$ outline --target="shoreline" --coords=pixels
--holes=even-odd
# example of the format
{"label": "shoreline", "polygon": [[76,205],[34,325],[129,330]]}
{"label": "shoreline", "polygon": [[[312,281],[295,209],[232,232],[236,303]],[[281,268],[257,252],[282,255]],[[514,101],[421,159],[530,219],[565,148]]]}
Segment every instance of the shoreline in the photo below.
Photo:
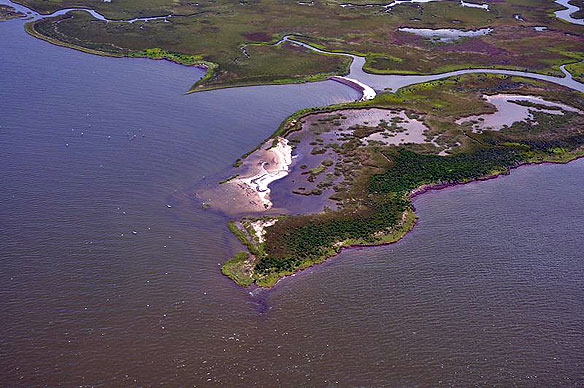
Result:
{"label": "shoreline", "polygon": [[[280,137],[273,139],[277,142],[276,146],[272,145],[266,152],[272,155],[265,155],[275,157],[275,166],[269,170],[265,168],[267,164],[269,167],[270,161],[260,158],[259,163],[261,171],[249,177],[237,177],[230,181],[237,186],[240,181],[256,192],[265,208],[267,210],[273,206],[269,196],[271,192],[269,185],[273,182],[283,178],[289,174],[289,169],[292,162],[292,148],[288,144],[288,140]],[[230,184],[228,182],[224,184]]]}
{"label": "shoreline", "polygon": [[361,93],[362,97],[359,101],[371,100],[375,98],[376,94],[375,90],[369,86],[357,80],[343,76],[333,76],[329,78],[329,79],[350,87],[357,91]]}
{"label": "shoreline", "polygon": [[205,71],[205,75],[195,83],[201,82],[213,76],[217,65],[211,62],[200,60],[200,62],[191,64],[186,64],[174,59],[165,57],[160,57],[156,58],[145,54],[136,53],[136,55],[109,52],[95,49],[92,49],[58,40],[40,33],[34,28],[35,25],[40,19],[27,22],[24,26],[25,31],[31,36],[57,46],[63,47],[90,54],[104,57],[117,58],[138,58],[154,60],[164,60],[178,65],[197,68]]}
{"label": "shoreline", "polygon": [[434,191],[440,191],[449,188],[471,184],[475,184],[504,177],[511,176],[512,171],[520,168],[533,166],[546,165],[564,165],[584,158],[584,155],[580,155],[564,161],[555,161],[547,160],[523,163],[516,166],[512,167],[507,171],[501,172],[465,182],[457,183],[440,183],[421,186],[411,192],[409,197],[412,201],[412,205],[416,198],[426,193]]}
{"label": "shoreline", "polygon": [[[325,256],[312,258],[308,256],[300,260],[296,260],[295,267],[280,267],[272,272],[266,272],[262,269],[264,264],[260,267],[259,272],[250,271],[249,276],[254,278],[260,288],[271,288],[282,278],[293,275],[337,255],[341,249],[385,245],[400,241],[415,225],[415,221],[409,223],[405,229],[401,223],[391,228],[381,230],[377,233],[373,233],[370,237],[359,237],[358,241],[337,241],[320,252]],[[414,200],[418,196],[426,192],[464,184],[494,179],[502,175],[508,175],[513,169],[529,165],[546,164],[564,164],[583,157],[582,153],[583,149],[581,147],[562,154],[535,154],[524,158],[511,165],[494,166],[489,170],[485,170],[483,176],[468,178],[461,177],[459,181],[451,183],[439,182],[427,185],[422,185],[413,189],[408,193],[404,193],[404,198],[413,212],[412,218],[416,219]],[[298,111],[284,120],[272,137],[284,137],[300,129],[299,125],[304,117],[323,112],[333,113],[347,108],[366,109],[376,108],[376,104],[354,102],[319,108],[310,108]],[[261,144],[269,143],[269,138]],[[247,266],[252,266],[252,262],[248,262]],[[389,109],[385,106],[379,107],[383,109]],[[259,258],[256,258],[254,262],[258,262]]]}
{"label": "shoreline", "polygon": [[[401,240],[415,226],[417,217],[413,205],[413,200],[419,195],[432,190],[440,190],[447,187],[497,178],[501,175],[508,175],[512,169],[528,165],[545,164],[566,164],[583,156],[578,156],[564,161],[546,160],[523,163],[509,168],[505,171],[497,172],[487,176],[460,183],[438,183],[433,185],[421,186],[412,191],[407,197],[412,201],[411,215],[413,219],[399,227],[395,235],[384,236],[380,239],[388,238],[392,241],[381,241],[377,243],[366,244],[349,242],[345,245],[341,242],[337,252],[321,259],[316,259],[314,263],[299,269],[290,274],[280,277],[271,287],[278,283],[279,279],[290,276],[336,256],[344,248],[364,248],[372,246],[387,245]],[[270,189],[268,187],[270,183],[287,175],[290,162],[286,166],[286,170],[282,168],[282,160],[286,157],[280,157],[276,171],[269,172],[262,163],[260,173],[246,178],[235,178],[235,182],[240,181],[247,185],[258,197],[265,209],[271,208],[272,204],[269,198]],[[25,24],[25,29],[30,35],[56,45],[67,47],[92,54],[121,58],[126,57],[130,58],[133,56],[120,53],[112,53],[86,48],[54,39],[37,32],[34,25],[43,18]],[[209,65],[203,61],[201,63],[187,64],[167,58],[154,58],[144,55],[139,57],[153,59],[164,59],[179,64],[206,69],[206,74],[197,82],[201,82],[213,76],[213,70],[217,64]],[[354,82],[358,86],[363,88],[362,93],[365,98],[365,88],[358,81],[344,77],[336,77],[344,80]],[[328,111],[334,111],[336,107],[328,107]],[[348,86],[358,90],[353,84]],[[277,139],[280,145],[281,140],[287,139]],[[294,79],[290,83],[295,83]]]}

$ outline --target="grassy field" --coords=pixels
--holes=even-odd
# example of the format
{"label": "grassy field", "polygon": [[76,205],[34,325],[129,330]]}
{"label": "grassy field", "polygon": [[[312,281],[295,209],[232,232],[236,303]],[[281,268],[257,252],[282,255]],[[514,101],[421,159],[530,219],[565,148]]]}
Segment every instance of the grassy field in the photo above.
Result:
{"label": "grassy field", "polygon": [[[263,83],[282,83],[320,80],[331,74],[344,74],[347,68],[347,59],[316,54],[288,45],[277,47],[270,45],[286,34],[302,34],[306,41],[328,50],[349,51],[368,57],[365,70],[378,73],[433,73],[472,67],[494,67],[526,70],[560,76],[559,65],[583,60],[584,53],[582,28],[559,20],[553,16],[553,11],[561,7],[551,1],[539,0],[492,2],[490,11],[463,7],[456,1],[447,1],[399,5],[386,12],[380,7],[339,7],[340,2],[316,2],[311,6],[292,1],[203,1],[198,3],[160,0],[147,2],[129,1],[106,3],[99,1],[29,1],[25,4],[42,11],[49,11],[66,6],[92,6],[107,16],[114,18],[170,14],[169,22],[159,21],[127,23],[97,21],[86,13],[80,12],[36,22],[29,30],[69,46],[114,55],[142,55],[146,50],[154,49],[215,64],[213,73],[193,90]],[[450,43],[437,43],[409,33],[397,31],[399,27],[474,29],[488,27],[495,29],[491,35],[463,39]],[[536,32],[532,26],[547,25],[548,31]],[[513,17],[519,13],[525,21],[518,21]]]}
{"label": "grassy field", "polygon": [[584,83],[584,62],[580,62],[572,64],[571,64],[567,66],[566,67],[568,71],[572,74],[573,78],[579,81]]}
{"label": "grassy field", "polygon": [[[518,122],[509,128],[499,131],[472,132],[468,126],[455,124],[457,119],[479,113],[493,113],[495,109],[482,98],[482,94],[496,94],[502,92],[513,94],[540,95],[551,101],[561,101],[584,111],[584,98],[582,94],[544,83],[497,75],[467,75],[409,87],[395,94],[381,94],[372,101],[348,104],[344,107],[403,109],[422,118],[433,136],[439,135],[444,142],[461,144],[448,156],[438,156],[426,145],[387,146],[379,144],[359,145],[351,140],[336,149],[343,155],[342,163],[349,163],[350,178],[345,190],[335,193],[340,201],[340,209],[321,213],[280,217],[274,225],[266,228],[265,241],[260,244],[233,223],[232,228],[254,255],[245,260],[238,260],[238,265],[245,269],[246,283],[269,287],[282,277],[311,266],[337,254],[344,247],[358,245],[373,245],[389,243],[399,240],[414,226],[415,217],[410,197],[421,187],[436,185],[441,186],[463,183],[507,173],[513,168],[527,163],[552,162],[564,163],[584,155],[584,116],[574,113],[554,115],[536,113],[536,122]],[[300,115],[296,114],[285,122],[279,131],[280,135],[296,130],[303,117],[312,113],[307,110]],[[230,272],[234,272],[234,262],[229,262]]]}

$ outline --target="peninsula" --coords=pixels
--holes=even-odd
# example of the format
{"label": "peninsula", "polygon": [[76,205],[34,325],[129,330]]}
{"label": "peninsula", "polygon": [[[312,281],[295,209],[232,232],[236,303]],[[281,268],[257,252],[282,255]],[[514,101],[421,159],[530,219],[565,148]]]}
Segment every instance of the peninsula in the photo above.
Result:
{"label": "peninsula", "polygon": [[[547,83],[502,75],[480,75],[472,74],[411,86],[394,93],[380,93],[374,99],[332,107],[309,109],[296,113],[285,121],[275,135],[254,152],[238,163],[234,170],[241,173],[236,178],[220,185],[209,199],[208,204],[228,213],[242,215],[230,223],[230,229],[248,247],[224,264],[223,272],[241,285],[273,286],[280,278],[325,260],[346,247],[386,244],[399,240],[414,226],[416,217],[412,199],[424,191],[496,177],[524,164],[548,162],[565,163],[584,155],[584,94]],[[283,182],[279,189],[321,205],[318,211],[306,214],[297,209],[273,208],[269,198],[270,191],[249,182],[267,175],[257,171],[263,166],[274,166]],[[290,163],[289,152],[280,151],[288,143],[293,150],[294,161]]]}

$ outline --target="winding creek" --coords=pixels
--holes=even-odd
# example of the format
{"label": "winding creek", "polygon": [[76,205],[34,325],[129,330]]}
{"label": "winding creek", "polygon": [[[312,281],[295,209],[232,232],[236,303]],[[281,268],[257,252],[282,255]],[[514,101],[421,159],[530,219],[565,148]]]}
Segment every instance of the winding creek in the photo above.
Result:
{"label": "winding creek", "polygon": [[570,23],[580,25],[584,25],[584,19],[577,19],[571,16],[571,15],[579,10],[579,8],[569,3],[570,0],[555,0],[555,2],[567,8],[555,12],[556,17]]}
{"label": "winding creek", "polygon": [[[443,1],[441,0],[395,0],[387,4],[381,3],[367,3],[363,4],[347,3],[343,3],[339,5],[342,7],[382,7],[387,10],[392,8],[401,4],[406,4],[425,3],[437,1]],[[465,2],[464,0],[460,0],[460,4],[462,7],[479,8],[484,10],[489,11],[489,5],[485,3],[480,4],[469,2]]]}
{"label": "winding creek", "polygon": [[[283,281],[272,290],[243,290],[220,274],[220,264],[242,247],[226,228],[226,217],[201,208],[193,200],[192,182],[220,175],[236,158],[268,137],[284,118],[302,108],[348,102],[359,98],[357,91],[333,81],[302,84],[243,87],[183,95],[186,86],[204,75],[202,70],[149,59],[101,57],[53,45],[26,35],[23,19],[0,23],[0,162],[3,170],[0,191],[0,349],[0,386],[108,386],[297,387],[408,386],[584,386],[584,348],[583,229],[584,159],[568,164],[523,167],[502,178],[428,193],[415,199],[419,223],[404,240],[391,246],[348,250],[324,264]],[[415,76],[379,76],[377,90],[423,81]],[[363,80],[354,62],[350,77]]]}
{"label": "winding creek", "polygon": [[332,54],[347,56],[353,58],[347,78],[356,80],[378,91],[385,90],[395,92],[401,88],[420,83],[432,81],[465,74],[476,73],[504,74],[514,76],[519,76],[541,80],[561,85],[584,93],[584,84],[574,80],[571,74],[566,70],[565,65],[560,66],[560,70],[565,74],[565,77],[557,77],[535,73],[519,71],[498,69],[467,69],[431,75],[384,75],[368,73],[363,70],[366,59],[365,57],[355,55],[347,53],[331,52],[322,50],[305,43],[295,40],[293,36],[285,36],[278,44],[285,41],[293,43],[319,53]]}
{"label": "winding creek", "polygon": [[17,10],[26,14],[29,20],[38,20],[44,18],[49,18],[54,17],[75,11],[83,11],[89,13],[90,15],[98,20],[108,22],[118,22],[127,23],[144,22],[160,20],[166,20],[173,15],[169,15],[126,19],[110,19],[98,12],[90,8],[79,7],[75,8],[66,8],[58,10],[50,14],[41,14],[23,5],[7,0],[1,0],[0,4],[9,5]]}

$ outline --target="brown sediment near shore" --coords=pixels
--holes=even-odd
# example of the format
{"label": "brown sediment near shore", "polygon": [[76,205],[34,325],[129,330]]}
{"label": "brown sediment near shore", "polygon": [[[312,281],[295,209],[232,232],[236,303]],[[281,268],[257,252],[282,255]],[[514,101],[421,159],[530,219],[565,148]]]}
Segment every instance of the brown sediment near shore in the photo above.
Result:
{"label": "brown sediment near shore", "polygon": [[237,174],[212,188],[200,191],[197,195],[207,205],[226,214],[260,213],[271,209],[273,205],[270,199],[270,191],[269,184],[288,175],[290,166],[292,162],[292,148],[288,144],[288,140],[281,137],[276,137],[248,156],[236,170]]}

